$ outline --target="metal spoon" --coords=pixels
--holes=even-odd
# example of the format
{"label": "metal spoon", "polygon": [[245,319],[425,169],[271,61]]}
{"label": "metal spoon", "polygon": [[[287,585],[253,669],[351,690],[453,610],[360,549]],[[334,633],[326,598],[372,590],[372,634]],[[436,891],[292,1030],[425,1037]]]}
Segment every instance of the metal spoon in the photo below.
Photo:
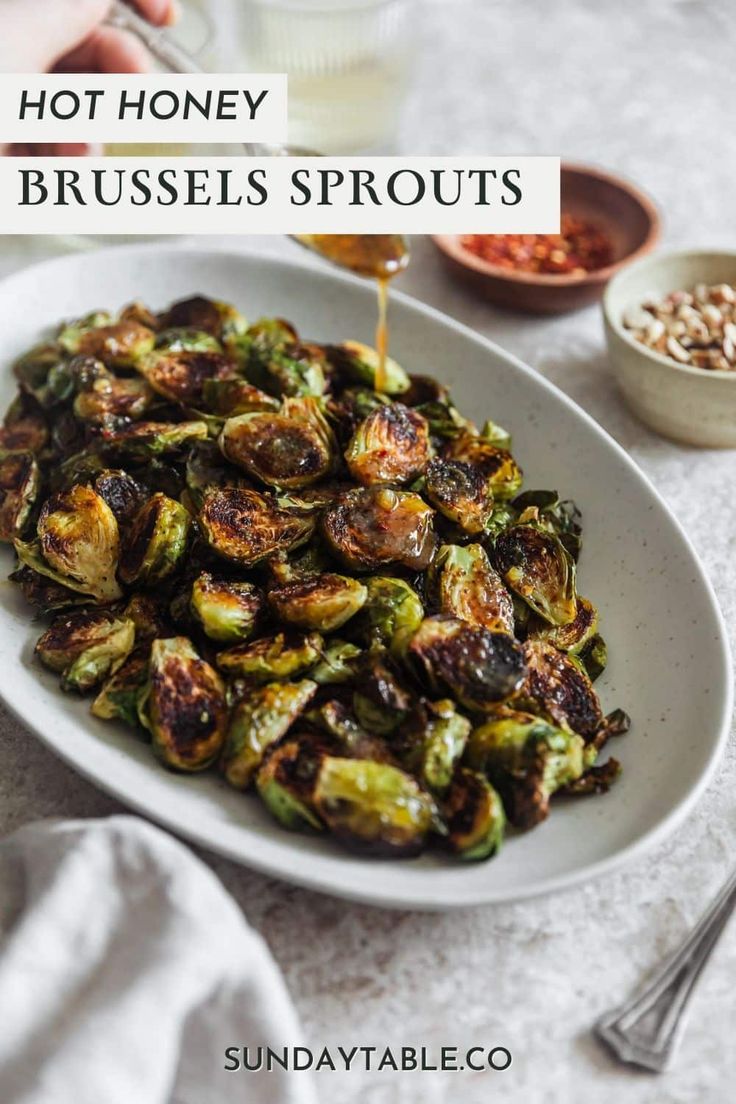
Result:
{"label": "metal spoon", "polygon": [[681,946],[630,1000],[602,1017],[595,1026],[595,1033],[622,1062],[639,1066],[660,1074],[667,1068],[675,1052],[685,1026],[685,1014],[696,983],[736,905],[736,871],[734,871],[708,910]]}

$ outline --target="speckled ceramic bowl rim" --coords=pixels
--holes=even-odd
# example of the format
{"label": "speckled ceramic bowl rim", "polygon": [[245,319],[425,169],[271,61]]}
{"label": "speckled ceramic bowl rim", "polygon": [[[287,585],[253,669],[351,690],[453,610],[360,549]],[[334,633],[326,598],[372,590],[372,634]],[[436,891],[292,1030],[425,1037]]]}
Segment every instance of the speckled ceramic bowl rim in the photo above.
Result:
{"label": "speckled ceramic bowl rim", "polygon": [[[462,247],[458,241],[462,235],[435,235],[432,240],[443,253],[479,274],[504,280],[511,284],[528,285],[549,288],[564,288],[592,286],[608,282],[626,266],[650,253],[659,239],[661,231],[661,220],[656,205],[647,195],[625,178],[594,167],[575,163],[562,162],[561,171],[569,171],[608,183],[624,192],[642,208],[649,223],[647,234],[641,245],[612,264],[588,272],[581,276],[526,273],[491,264]],[[448,241],[456,242],[457,250],[448,248]]]}
{"label": "speckled ceramic bowl rim", "polygon": [[623,324],[622,315],[614,311],[611,301],[618,287],[633,274],[647,267],[665,267],[668,263],[683,260],[725,258],[732,259],[736,268],[736,250],[713,250],[688,248],[663,251],[642,258],[614,276],[606,288],[602,301],[602,307],[605,319],[615,333],[643,359],[665,366],[678,372],[700,380],[716,379],[727,380],[736,384],[736,371],[714,370],[701,369],[678,363],[674,359],[652,350],[634,338],[631,333]]}

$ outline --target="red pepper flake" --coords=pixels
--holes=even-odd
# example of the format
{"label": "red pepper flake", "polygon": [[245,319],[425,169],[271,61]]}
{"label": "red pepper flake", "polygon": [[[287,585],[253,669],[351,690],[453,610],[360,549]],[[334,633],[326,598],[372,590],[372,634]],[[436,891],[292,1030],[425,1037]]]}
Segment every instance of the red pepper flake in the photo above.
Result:
{"label": "red pepper flake", "polygon": [[588,272],[605,267],[613,262],[613,247],[609,236],[594,223],[563,212],[561,219],[561,231],[559,235],[463,235],[460,242],[465,249],[494,266],[524,272],[552,275],[583,275]]}

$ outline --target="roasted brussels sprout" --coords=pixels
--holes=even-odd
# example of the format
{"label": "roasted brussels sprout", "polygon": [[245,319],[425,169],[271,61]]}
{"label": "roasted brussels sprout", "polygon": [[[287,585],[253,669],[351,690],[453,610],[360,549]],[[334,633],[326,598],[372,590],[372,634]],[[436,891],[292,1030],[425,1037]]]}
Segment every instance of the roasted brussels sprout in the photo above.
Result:
{"label": "roasted brussels sprout", "polygon": [[202,406],[203,392],[206,381],[226,379],[234,375],[233,364],[221,353],[210,351],[174,351],[158,349],[152,352],[139,364],[138,369],[154,391],[171,401],[191,407]]}
{"label": "roasted brussels sprout", "polygon": [[345,456],[349,470],[357,482],[367,485],[378,483],[406,483],[414,479],[422,473],[430,458],[430,449],[428,425],[422,415],[400,403],[392,403],[381,406],[368,416],[357,428],[347,448]]}
{"label": "roasted brussels sprout", "polygon": [[170,576],[179,566],[186,550],[191,518],[184,506],[160,493],[155,493],[135,516],[124,541],[119,564],[119,576],[122,582],[129,586],[136,584],[147,586],[154,586]]}
{"label": "roasted brussels sprout", "polygon": [[556,626],[566,625],[574,620],[578,611],[575,580],[575,564],[558,539],[551,534],[531,524],[514,525],[497,536],[494,548],[494,559],[503,579],[510,588],[529,605],[532,610],[547,622]]}
{"label": "roasted brussels sprout", "polygon": [[437,824],[438,816],[433,800],[410,775],[391,765],[367,760],[340,758],[328,755],[323,758],[318,770],[314,792],[314,804],[319,815],[340,842],[362,854],[404,856],[417,855],[422,849],[428,832]]}
{"label": "roasted brussels sprout", "polygon": [[584,770],[584,742],[578,734],[556,728],[536,716],[509,711],[492,719],[472,732],[468,742],[465,759],[471,768],[483,772],[500,791],[509,820],[520,829],[532,827],[548,816],[550,795],[579,778]]}
{"label": "roasted brussels sprout", "polygon": [[199,519],[207,544],[220,556],[243,567],[250,567],[282,550],[293,549],[306,542],[314,532],[315,518],[311,513],[280,506],[273,496],[241,488],[207,488],[203,495]]}
{"label": "roasted brussels sprout", "polygon": [[157,334],[155,348],[172,354],[183,353],[210,353],[223,354],[223,348],[219,340],[206,331],[189,327],[170,327]]}
{"label": "roasted brussels sprout", "polygon": [[74,401],[74,415],[82,421],[97,425],[104,425],[111,417],[123,417],[135,420],[142,417],[152,403],[152,392],[145,381],[133,378],[127,379],[108,378],[102,377],[93,381],[89,387],[79,392]]}
{"label": "roasted brussels sprout", "polygon": [[332,469],[334,457],[334,440],[327,424],[316,405],[310,411],[311,416],[305,416],[302,406],[295,412],[286,403],[283,414],[267,412],[246,414],[231,418],[224,425],[220,439],[220,446],[226,458],[265,484],[281,489],[293,489],[310,485],[326,477]]}
{"label": "roasted brussels sprout", "polygon": [[436,538],[432,524],[433,512],[418,495],[381,486],[346,492],[324,511],[322,522],[322,531],[329,545],[346,564],[356,570],[369,570],[393,563],[399,563],[410,569],[422,571],[430,564],[436,545]]}
{"label": "roasted brussels sprout", "polygon": [[496,500],[501,501],[514,498],[519,492],[523,479],[523,475],[510,452],[479,436],[464,434],[448,442],[443,450],[443,458],[450,460],[457,460],[469,464],[478,469],[485,479]]}
{"label": "roasted brussels sprout", "polygon": [[300,628],[328,633],[340,628],[361,609],[367,599],[367,589],[361,582],[343,575],[331,574],[321,574],[304,581],[271,588],[268,595],[269,604],[277,617],[282,621]]}
{"label": "roasted brussels sprout", "polygon": [[323,653],[316,665],[309,670],[309,678],[320,686],[345,683],[350,681],[356,676],[362,656],[362,650],[354,644],[333,637],[325,645]]}
{"label": "roasted brussels sprout", "polygon": [[219,755],[225,740],[227,725],[227,711],[224,686],[218,673],[201,658],[186,637],[153,640],[151,648],[148,678],[138,702],[138,713],[141,724],[150,731],[154,751],[169,768],[188,772],[205,770]]}
{"label": "roasted brussels sprout", "polygon": [[240,470],[227,463],[215,441],[209,439],[196,441],[190,449],[186,461],[186,488],[196,508],[200,507],[204,491],[210,487],[241,486],[250,486],[249,482]]}
{"label": "roasted brussels sprout", "polygon": [[159,329],[159,323],[157,318],[153,312],[140,300],[135,300],[126,306],[120,313],[120,321],[132,321],[155,332]]}
{"label": "roasted brussels sprout", "polygon": [[264,608],[263,596],[255,585],[247,581],[218,578],[207,572],[202,572],[193,583],[190,602],[191,613],[210,639],[227,644],[245,640],[251,635]]}
{"label": "roasted brussels sprout", "polygon": [[20,537],[27,526],[37,499],[40,487],[40,470],[32,452],[7,452],[0,450],[0,541],[11,542]]}
{"label": "roasted brussels sprout", "polygon": [[347,757],[397,765],[394,758],[385,741],[375,733],[371,733],[365,730],[343,701],[331,700],[310,711],[305,717],[306,721],[325,732],[334,742],[336,749],[335,753]]}
{"label": "roasted brussels sprout", "polygon": [[574,502],[568,500],[560,501],[557,491],[530,490],[514,498],[513,506],[522,520],[532,519],[537,524],[558,536],[562,544],[575,561],[579,558],[582,530],[580,512]]}
{"label": "roasted brussels sprout", "polygon": [[192,329],[205,332],[220,340],[233,337],[247,330],[247,322],[241,313],[232,305],[202,296],[194,296],[175,303],[158,317],[158,326],[164,330],[174,328]]}
{"label": "roasted brussels sprout", "polygon": [[49,440],[49,430],[45,419],[37,407],[23,396],[12,404],[5,416],[3,425],[0,429],[0,449],[6,451],[29,451],[37,455],[43,451]]}
{"label": "roasted brussels sprout", "polygon": [[443,794],[451,783],[456,764],[463,754],[471,727],[470,721],[456,710],[452,700],[429,701],[423,699],[415,708],[406,724],[401,726],[398,736],[392,740],[391,745],[396,751],[403,766],[419,779],[426,788],[436,794]]}
{"label": "roasted brussels sprout", "polygon": [[122,664],[134,646],[135,630],[132,622],[105,612],[93,611],[75,611],[60,615],[38,640],[34,652],[46,667],[62,675],[62,688],[68,690],[87,691],[102,681]]}
{"label": "roasted brussels sprout", "polygon": [[[77,483],[68,490],[51,496],[42,507],[38,523],[38,538],[41,555],[54,573],[51,577],[69,587],[96,598],[101,602],[111,602],[121,597],[121,591],[116,579],[119,545],[119,532],[115,516],[103,498],[88,487]],[[25,559],[36,571],[41,568]]]}
{"label": "roasted brussels sprout", "polygon": [[587,741],[592,740],[602,720],[602,712],[599,700],[590,680],[581,664],[575,662],[544,640],[527,640],[523,647],[528,670],[526,679],[520,693],[521,701],[529,700],[555,723],[580,735]]}
{"label": "roasted brussels sprout", "polygon": [[309,680],[293,683],[270,683],[253,689],[236,704],[230,719],[227,736],[220,763],[222,772],[229,783],[236,788],[244,790],[251,784],[268,748],[284,736],[312,698],[317,688],[317,684]]}
{"label": "roasted brussels sprout", "polygon": [[412,697],[401,683],[392,667],[374,653],[362,669],[353,694],[353,707],[356,717],[360,724],[370,732],[385,736],[393,732],[404,722],[412,705]]}
{"label": "roasted brussels sprout", "polygon": [[94,479],[94,490],[107,504],[114,514],[119,525],[127,525],[146,502],[147,495],[145,489],[132,476],[121,470],[105,470]]}
{"label": "roasted brussels sprout", "polygon": [[91,713],[102,720],[121,720],[133,728],[139,727],[138,700],[147,681],[149,660],[147,650],[137,648],[105,682],[91,706]]}
{"label": "roasted brussels sprout", "polygon": [[280,346],[262,359],[257,356],[249,361],[248,376],[255,385],[271,394],[284,397],[320,396],[326,391],[325,362],[322,350],[319,346],[301,342],[295,342]]}
{"label": "roasted brussels sprout", "polygon": [[560,625],[551,625],[543,623],[532,630],[528,635],[532,638],[544,639],[560,650],[575,655],[580,655],[589,643],[595,637],[598,623],[598,617],[597,610],[588,600],[577,596],[577,611],[574,619],[566,624]]}
{"label": "roasted brussels sprout", "polygon": [[46,342],[30,349],[14,362],[12,370],[15,377],[23,390],[33,395],[40,401],[43,397],[45,385],[50,371],[58,364],[64,355],[57,342]]}
{"label": "roasted brussels sprout", "polygon": [[256,777],[256,784],[259,795],[268,810],[283,827],[294,831],[321,830],[323,825],[315,809],[313,800],[315,781],[320,765],[326,754],[323,738],[311,733],[303,733],[282,741],[269,751]]}
{"label": "roasted brussels sprout", "polygon": [[487,527],[493,511],[493,495],[483,474],[477,467],[461,461],[436,458],[431,460],[426,469],[423,491],[430,503],[447,518],[468,534],[480,534]]}
{"label": "roasted brussels sprout", "polygon": [[221,652],[217,655],[217,666],[229,675],[238,675],[257,683],[294,678],[303,674],[319,661],[323,651],[323,639],[318,633],[303,635],[278,633],[273,636],[259,639],[250,643],[242,644]]}
{"label": "roasted brussels sprout", "polygon": [[435,691],[449,691],[462,704],[472,710],[485,711],[512,695],[524,682],[526,671],[523,649],[507,632],[493,632],[458,619],[441,615],[425,619],[406,647],[407,659],[419,678],[423,680]]}
{"label": "roasted brussels sprout", "polygon": [[[26,602],[42,615],[46,615],[90,604],[90,598],[55,581],[47,575],[40,573],[21,561],[21,565],[9,575],[9,579],[17,584]],[[23,547],[31,552],[29,559],[33,563],[35,551],[36,562],[42,561],[37,546],[29,545]]]}
{"label": "roasted brussels sprout", "polygon": [[261,411],[278,411],[280,405],[278,400],[262,391],[242,378],[206,379],[203,385],[202,397],[205,408],[217,416],[228,418],[233,416]]}
{"label": "roasted brussels sprout", "polygon": [[134,321],[121,321],[116,323],[104,312],[91,315],[67,326],[59,333],[58,342],[68,354],[95,357],[114,367],[132,367],[154,348],[155,336],[151,330]]}
{"label": "roasted brussels sprout", "polygon": [[622,770],[620,762],[611,756],[605,763],[588,767],[580,778],[569,783],[564,787],[562,792],[566,795],[577,796],[601,795],[609,792],[610,788],[619,778]]}
{"label": "roasted brussels sprout", "polygon": [[[334,370],[347,381],[375,390],[375,383],[380,364],[380,355],[376,350],[362,343],[352,340],[327,347],[327,356]],[[398,395],[409,390],[411,380],[395,360],[387,356],[383,372],[384,392],[390,395]]]}
{"label": "roasted brussels sprout", "polygon": [[172,636],[169,620],[161,603],[151,593],[135,593],[127,603],[124,610],[124,616],[134,622],[136,637],[136,644],[149,643],[155,638]]}
{"label": "roasted brussels sprout", "polygon": [[446,843],[450,850],[463,860],[474,861],[485,860],[497,853],[503,841],[506,823],[505,811],[499,794],[482,774],[461,767],[455,775],[442,805],[442,812],[448,831]]}
{"label": "roasted brussels sprout", "polygon": [[493,632],[514,633],[514,617],[513,602],[500,577],[491,564],[483,547],[479,543],[465,546],[444,545],[440,548],[432,569],[434,587],[440,612],[460,618],[471,624],[483,627]]}
{"label": "roasted brussels sprout", "polygon": [[424,417],[428,424],[431,436],[439,445],[444,441],[450,441],[460,437],[477,434],[477,429],[473,423],[461,415],[452,402],[448,399],[438,399],[424,402],[416,406],[417,411]]}
{"label": "roasted brussels sprout", "polygon": [[127,458],[144,461],[156,457],[180,452],[186,447],[190,447],[196,441],[206,439],[208,435],[208,426],[203,420],[177,423],[139,422],[121,429],[104,428],[102,434],[102,443],[109,453]]}
{"label": "roasted brussels sprout", "polygon": [[321,543],[315,540],[298,550],[294,556],[282,551],[269,558],[267,566],[271,580],[275,586],[285,586],[289,584],[306,581],[320,574],[327,573],[334,564],[330,559]]}

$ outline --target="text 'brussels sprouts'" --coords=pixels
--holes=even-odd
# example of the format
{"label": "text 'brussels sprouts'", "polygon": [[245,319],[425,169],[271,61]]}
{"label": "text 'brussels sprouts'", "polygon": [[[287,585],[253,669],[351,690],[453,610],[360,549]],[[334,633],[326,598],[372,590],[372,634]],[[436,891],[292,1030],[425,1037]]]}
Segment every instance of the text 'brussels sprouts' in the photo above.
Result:
{"label": "text 'brussels sprouts'", "polygon": [[142,724],[150,731],[154,750],[166,765],[174,769],[190,772],[206,769],[219,755],[225,739],[227,724],[227,711],[224,686],[218,673],[201,658],[186,637],[154,640],[151,649],[148,680],[139,702],[139,717]]}

